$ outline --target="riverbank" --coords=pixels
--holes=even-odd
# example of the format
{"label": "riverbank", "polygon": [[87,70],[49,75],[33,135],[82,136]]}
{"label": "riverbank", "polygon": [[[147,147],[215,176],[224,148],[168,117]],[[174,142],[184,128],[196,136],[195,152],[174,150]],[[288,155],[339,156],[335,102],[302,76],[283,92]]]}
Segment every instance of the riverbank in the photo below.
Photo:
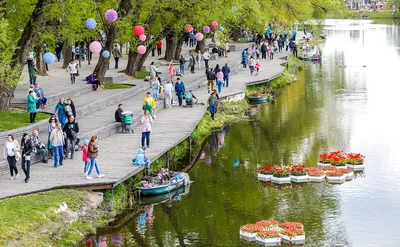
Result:
{"label": "riverbank", "polygon": [[362,15],[367,15],[369,19],[373,20],[386,19],[400,19],[400,11],[397,11],[393,16],[393,12],[389,10],[387,11],[363,11],[349,10],[346,8],[344,9],[339,11],[327,13],[326,18],[327,19],[363,19]]}

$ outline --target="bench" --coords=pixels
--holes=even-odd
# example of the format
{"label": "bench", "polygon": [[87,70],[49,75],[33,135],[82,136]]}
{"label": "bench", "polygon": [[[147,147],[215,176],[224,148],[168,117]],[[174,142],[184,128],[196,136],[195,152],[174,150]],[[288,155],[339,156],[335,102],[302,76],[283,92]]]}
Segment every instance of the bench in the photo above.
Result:
{"label": "bench", "polygon": [[127,77],[125,73],[118,73],[118,74],[110,76],[105,76],[104,78],[104,82],[107,83],[117,83],[127,80]]}
{"label": "bench", "polygon": [[210,59],[208,60],[217,60],[218,56],[217,54],[210,54]]}

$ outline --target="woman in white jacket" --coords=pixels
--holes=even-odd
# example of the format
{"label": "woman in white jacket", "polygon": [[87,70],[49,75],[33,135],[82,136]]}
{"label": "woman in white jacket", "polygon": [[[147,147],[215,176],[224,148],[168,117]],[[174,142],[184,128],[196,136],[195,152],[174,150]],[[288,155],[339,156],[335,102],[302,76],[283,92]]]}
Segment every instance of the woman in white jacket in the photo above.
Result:
{"label": "woman in white jacket", "polygon": [[[12,135],[8,135],[8,139],[4,146],[4,149],[3,158],[7,160],[9,164],[10,174],[10,180],[16,179],[19,177],[18,170],[16,164],[19,159],[20,155],[19,153],[20,147],[19,143],[16,141]],[[14,177],[14,173],[15,171],[15,175]]]}

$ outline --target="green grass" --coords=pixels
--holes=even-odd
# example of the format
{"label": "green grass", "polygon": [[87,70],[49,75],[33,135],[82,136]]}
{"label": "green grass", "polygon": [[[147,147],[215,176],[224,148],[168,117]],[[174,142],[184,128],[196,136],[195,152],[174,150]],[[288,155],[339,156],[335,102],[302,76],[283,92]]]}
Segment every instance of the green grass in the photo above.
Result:
{"label": "green grass", "polygon": [[57,240],[47,231],[57,231],[57,229],[47,229],[58,221],[68,225],[68,222],[64,222],[60,214],[56,214],[55,211],[61,204],[65,202],[71,210],[82,208],[84,197],[86,192],[78,190],[54,190],[54,191],[38,193],[30,195],[22,196],[6,199],[0,201],[0,233],[0,246],[6,246],[13,241],[21,241],[18,246],[60,246],[55,244]]}
{"label": "green grass", "polygon": [[133,87],[130,85],[122,84],[118,84],[109,83],[105,84],[104,85],[104,89],[110,90],[113,89],[127,89]]}
{"label": "green grass", "polygon": [[[14,110],[16,111],[4,112],[0,112],[0,132],[2,132],[22,127],[26,126],[30,124],[29,119],[29,113],[25,110]],[[38,112],[35,121],[37,122],[41,120],[50,118],[50,114],[42,113]]]}
{"label": "green grass", "polygon": [[149,72],[150,71],[137,71],[135,75],[135,78],[138,79],[145,79],[145,77],[150,75]]}

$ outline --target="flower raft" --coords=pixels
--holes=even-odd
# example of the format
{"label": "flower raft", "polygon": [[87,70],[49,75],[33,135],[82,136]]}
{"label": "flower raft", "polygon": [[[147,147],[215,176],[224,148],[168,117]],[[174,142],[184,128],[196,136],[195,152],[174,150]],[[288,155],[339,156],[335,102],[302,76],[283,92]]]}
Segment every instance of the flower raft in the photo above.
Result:
{"label": "flower raft", "polygon": [[305,244],[305,235],[304,228],[302,224],[297,222],[286,222],[280,223],[276,221],[272,220],[264,220],[258,222],[254,224],[247,224],[240,227],[240,235],[241,239],[248,241],[254,241],[259,244],[265,246],[278,246],[282,243],[295,244]]}
{"label": "flower raft", "polygon": [[349,168],[353,170],[354,171],[363,171],[365,168],[364,164],[365,156],[364,156],[359,153],[347,153],[347,154],[341,151],[336,151],[334,152],[327,152],[319,154],[318,165],[318,167],[322,167],[332,165],[337,167],[338,168]]}

